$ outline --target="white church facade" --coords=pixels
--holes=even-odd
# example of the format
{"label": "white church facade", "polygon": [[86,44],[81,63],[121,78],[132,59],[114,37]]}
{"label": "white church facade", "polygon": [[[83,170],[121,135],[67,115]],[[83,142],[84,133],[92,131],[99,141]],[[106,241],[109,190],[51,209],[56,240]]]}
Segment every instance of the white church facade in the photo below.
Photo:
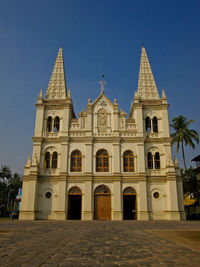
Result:
{"label": "white church facade", "polygon": [[24,173],[20,220],[33,220],[38,219],[61,220],[71,219],[90,220],[135,220],[185,220],[183,197],[182,182],[180,174],[180,169],[177,160],[172,161],[167,99],[164,90],[160,98],[144,46],[142,49],[138,85],[138,88],[134,95],[129,116],[124,111],[120,110],[116,98],[113,102],[107,98],[104,92],[104,79],[101,80],[101,92],[97,99],[92,102],[89,97],[86,109],[79,113],[78,117],[75,116],[70,90],[66,88],[63,56],[62,49],[60,48],[45,97],[40,92],[36,106],[36,117],[32,159],[29,156]]}

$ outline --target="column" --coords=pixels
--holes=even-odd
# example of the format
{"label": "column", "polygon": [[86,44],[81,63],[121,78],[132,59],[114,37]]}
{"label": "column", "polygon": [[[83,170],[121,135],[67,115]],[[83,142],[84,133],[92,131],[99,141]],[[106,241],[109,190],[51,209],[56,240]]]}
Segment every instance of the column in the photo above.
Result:
{"label": "column", "polygon": [[122,200],[121,185],[121,181],[114,181],[113,184],[113,203],[114,201],[113,206],[113,218],[111,219],[116,220],[122,220]]}
{"label": "column", "polygon": [[93,195],[92,190],[92,181],[85,181],[85,192],[83,200],[83,205],[82,220],[92,220],[93,218],[93,214],[92,209],[93,211],[92,204]]}
{"label": "column", "polygon": [[176,177],[174,176],[175,177],[170,176],[172,177],[167,177],[166,188],[166,216],[168,220],[180,220],[180,215],[178,207],[178,203],[177,190]]}
{"label": "column", "polygon": [[137,196],[137,201],[139,202],[138,205],[138,220],[149,220],[148,208],[147,199],[147,186],[145,178],[146,179],[145,177],[144,180],[140,180],[139,183],[139,196]]}

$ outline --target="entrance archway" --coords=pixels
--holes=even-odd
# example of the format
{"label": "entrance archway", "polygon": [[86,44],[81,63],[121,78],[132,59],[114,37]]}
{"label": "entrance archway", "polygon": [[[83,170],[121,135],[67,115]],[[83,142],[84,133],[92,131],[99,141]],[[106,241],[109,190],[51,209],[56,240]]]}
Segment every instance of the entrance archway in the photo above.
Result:
{"label": "entrance archway", "polygon": [[70,188],[68,192],[68,219],[71,220],[79,220],[81,219],[81,215],[82,197],[82,192],[80,188],[76,186]]}
{"label": "entrance archway", "polygon": [[128,187],[124,189],[123,194],[123,219],[126,220],[136,220],[137,218],[137,208],[136,197],[136,193],[135,189],[131,187]]}
{"label": "entrance archway", "polygon": [[95,189],[94,194],[94,219],[97,220],[111,220],[111,196],[110,189],[105,185],[100,185]]}

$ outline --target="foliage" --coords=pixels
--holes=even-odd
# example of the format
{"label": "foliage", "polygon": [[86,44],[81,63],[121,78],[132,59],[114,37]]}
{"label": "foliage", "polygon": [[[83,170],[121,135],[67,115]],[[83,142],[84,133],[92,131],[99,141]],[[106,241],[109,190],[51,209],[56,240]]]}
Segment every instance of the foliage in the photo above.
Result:
{"label": "foliage", "polygon": [[181,144],[183,160],[184,164],[185,170],[187,169],[185,158],[184,146],[188,146],[187,145],[193,148],[194,149],[195,147],[194,140],[198,145],[199,141],[199,137],[198,133],[194,130],[193,129],[189,129],[190,124],[194,122],[195,121],[191,120],[187,121],[187,118],[181,115],[172,119],[172,124],[169,125],[174,129],[174,131],[171,135],[172,139],[172,145],[176,144],[177,146],[177,152],[178,154],[179,150]]}
{"label": "foliage", "polygon": [[191,193],[198,194],[198,189],[197,178],[193,168],[191,167],[185,170],[181,169],[182,178],[183,184],[183,192],[186,193],[190,194]]}
{"label": "foliage", "polygon": [[18,173],[14,173],[12,176],[12,172],[10,167],[6,165],[2,165],[0,169],[0,209],[4,207],[5,208],[6,206],[7,210],[12,209],[14,201],[18,193],[19,188],[21,188],[22,184],[22,180],[19,174]]}

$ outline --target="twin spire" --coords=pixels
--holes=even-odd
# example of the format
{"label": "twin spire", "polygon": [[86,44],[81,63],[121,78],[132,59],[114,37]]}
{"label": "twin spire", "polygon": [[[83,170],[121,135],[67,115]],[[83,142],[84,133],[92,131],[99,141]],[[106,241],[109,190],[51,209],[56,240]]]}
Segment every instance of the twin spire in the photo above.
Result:
{"label": "twin spire", "polygon": [[62,48],[60,48],[58,53],[54,68],[52,74],[48,87],[46,94],[46,99],[66,99],[66,81],[65,77],[64,64]]}
{"label": "twin spire", "polygon": [[[138,97],[142,100],[149,99],[156,99],[154,100],[160,99],[156,84],[153,75],[146,51],[144,47],[142,47],[140,66],[138,85],[137,93]],[[50,81],[48,87],[46,94],[46,99],[66,99],[66,81],[65,77],[64,64],[62,48],[60,48],[57,57],[55,64]],[[104,84],[102,84],[102,79],[101,82],[101,90],[105,89],[103,88]]]}
{"label": "twin spire", "polygon": [[155,81],[153,75],[149,61],[147,55],[146,51],[144,47],[142,47],[139,75],[138,86],[137,92],[140,99],[160,99]]}

